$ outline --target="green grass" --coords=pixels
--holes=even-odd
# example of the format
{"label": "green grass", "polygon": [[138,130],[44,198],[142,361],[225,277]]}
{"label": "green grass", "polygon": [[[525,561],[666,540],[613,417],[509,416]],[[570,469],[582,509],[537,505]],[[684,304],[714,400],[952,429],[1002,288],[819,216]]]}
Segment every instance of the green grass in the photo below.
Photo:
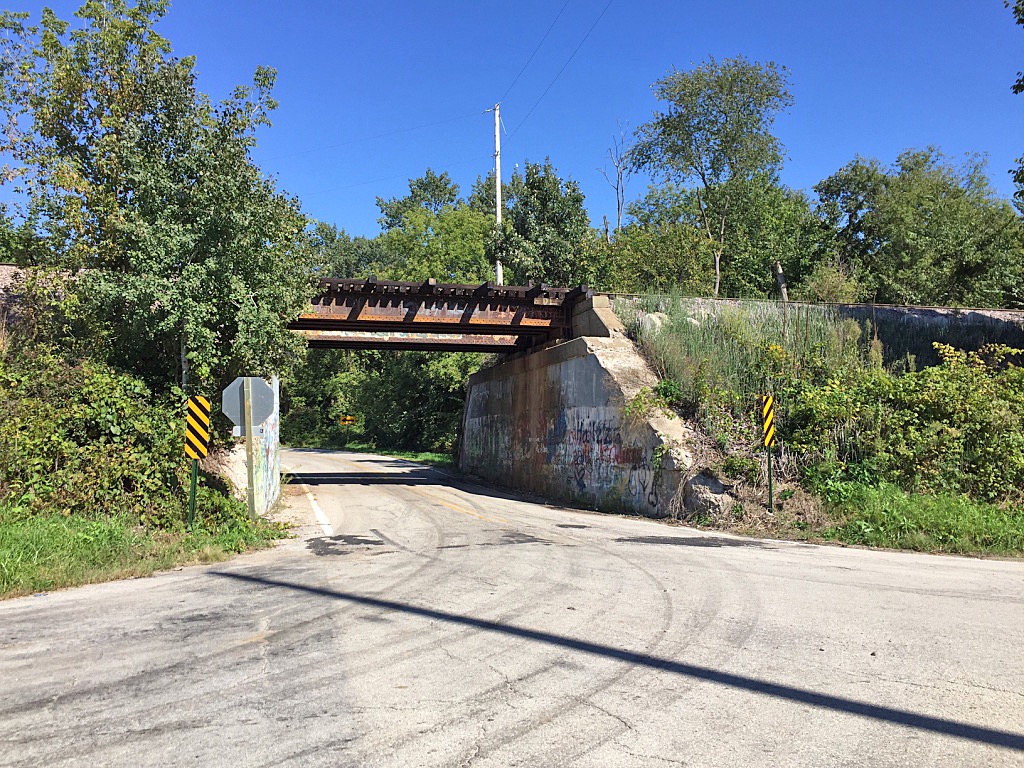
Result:
{"label": "green grass", "polygon": [[876,487],[852,482],[835,483],[823,495],[838,523],[822,532],[824,538],[854,544],[934,552],[1011,554],[1020,555],[1024,548],[1024,510],[1006,509],[953,494],[933,495],[908,493],[890,484],[883,484]]}
{"label": "green grass", "polygon": [[185,530],[156,531],[132,524],[124,517],[92,519],[76,515],[27,514],[16,507],[0,507],[0,599],[115,579],[144,576],[179,565],[223,560],[235,553],[264,546],[285,534],[281,527],[267,524],[251,525],[244,521],[233,521]]}

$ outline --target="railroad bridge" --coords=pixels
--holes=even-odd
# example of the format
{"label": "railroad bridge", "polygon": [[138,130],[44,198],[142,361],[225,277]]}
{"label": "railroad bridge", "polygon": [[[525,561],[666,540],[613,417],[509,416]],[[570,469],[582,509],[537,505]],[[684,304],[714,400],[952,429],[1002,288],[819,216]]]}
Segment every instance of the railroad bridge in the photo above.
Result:
{"label": "railroad bridge", "polygon": [[299,316],[289,327],[305,336],[310,346],[332,348],[499,352],[513,352],[584,335],[606,336],[596,310],[610,311],[608,297],[595,295],[584,286],[557,289],[543,284],[522,286],[443,284],[432,279],[421,282],[380,281],[373,276],[363,279],[324,279],[309,311]]}

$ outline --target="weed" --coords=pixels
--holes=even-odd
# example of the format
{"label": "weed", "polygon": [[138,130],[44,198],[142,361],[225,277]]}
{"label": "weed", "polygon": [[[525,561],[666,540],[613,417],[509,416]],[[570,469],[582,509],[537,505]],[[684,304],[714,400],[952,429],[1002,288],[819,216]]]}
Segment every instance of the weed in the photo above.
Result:
{"label": "weed", "polygon": [[759,471],[759,465],[756,459],[745,456],[732,454],[725,457],[723,462],[722,470],[726,477],[742,480],[752,485],[756,483],[757,478]]}

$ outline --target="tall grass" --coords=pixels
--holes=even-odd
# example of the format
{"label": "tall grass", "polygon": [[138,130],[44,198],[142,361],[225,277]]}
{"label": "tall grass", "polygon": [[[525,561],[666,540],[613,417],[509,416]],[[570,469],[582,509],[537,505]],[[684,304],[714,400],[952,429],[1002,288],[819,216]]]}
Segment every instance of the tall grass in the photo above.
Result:
{"label": "tall grass", "polygon": [[619,300],[615,309],[661,377],[657,394],[688,416],[695,418],[719,449],[722,474],[732,478],[747,474],[756,485],[761,451],[757,395],[777,395],[778,471],[784,480],[801,483],[822,497],[831,519],[815,529],[817,535],[853,543],[948,552],[1020,552],[1024,547],[1024,510],[1021,506],[1024,468],[1024,374],[1011,360],[1019,351],[995,346],[971,354],[937,345],[940,365],[918,371],[911,366],[884,368],[882,348],[856,320],[841,317],[827,307],[751,301],[712,301],[674,296],[651,296],[633,301]]}
{"label": "tall grass", "polygon": [[825,538],[840,540],[848,543],[936,552],[967,553],[982,551],[1004,554],[1020,553],[1024,548],[1024,511],[1007,508],[972,500],[962,495],[909,493],[888,483],[872,486],[860,483],[849,482],[833,485],[825,494],[838,521],[836,525],[823,531]]}
{"label": "tall grass", "polygon": [[838,370],[860,365],[872,351],[858,322],[840,317],[828,307],[780,304],[760,301],[714,301],[676,296],[648,296],[635,301],[618,300],[615,309],[661,377],[671,379],[679,391],[680,406],[699,416],[701,405],[716,404],[738,415],[752,409],[758,395],[781,390],[799,383],[823,381]]}

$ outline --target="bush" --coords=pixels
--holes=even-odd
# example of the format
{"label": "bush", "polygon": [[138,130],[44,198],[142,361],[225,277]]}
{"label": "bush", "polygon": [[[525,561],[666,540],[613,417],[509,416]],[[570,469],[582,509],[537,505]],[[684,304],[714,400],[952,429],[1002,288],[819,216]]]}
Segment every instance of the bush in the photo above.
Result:
{"label": "bush", "polygon": [[[924,509],[924,498],[944,499],[928,509],[962,509],[964,504],[996,505],[1011,514],[1024,507],[1024,368],[1018,367],[1024,353],[1001,345],[989,345],[973,353],[935,343],[941,364],[918,371],[909,366],[885,370],[879,345],[854,321],[842,319],[826,308],[790,306],[761,302],[713,302],[673,297],[648,297],[637,303],[620,302],[616,308],[662,377],[656,392],[686,415],[695,418],[721,450],[729,452],[722,467],[727,476],[744,479],[761,435],[756,396],[768,392],[775,394],[777,435],[784,448],[779,470],[790,479],[799,479],[827,497],[844,484],[901,492],[893,503]],[[639,333],[646,313],[665,312],[653,333]],[[879,504],[886,491],[880,490],[870,498]]]}
{"label": "bush", "polygon": [[1024,369],[1002,365],[1010,349],[989,347],[977,353],[967,353],[936,344],[943,364],[898,376],[879,370],[851,370],[835,377],[822,387],[802,390],[788,417],[788,447],[817,459],[819,473],[848,478],[851,465],[862,465],[878,477],[910,491],[966,494],[975,499],[1016,504],[1024,503]]}
{"label": "bush", "polygon": [[[183,453],[184,417],[178,396],[156,397],[141,381],[93,361],[67,359],[51,351],[38,350],[30,354],[10,353],[0,359],[0,503],[27,515],[50,514],[98,519],[121,518],[148,526],[166,529],[183,523],[189,467]],[[213,489],[202,489],[197,498],[200,515],[216,526],[243,513],[240,505]]]}
{"label": "bush", "polygon": [[[454,449],[462,416],[467,378],[481,366],[484,356],[471,353],[437,353],[378,351],[352,352],[313,349],[284,387],[282,438],[288,444],[314,447],[346,444],[353,440],[376,449],[451,453]],[[358,420],[350,431],[338,423],[341,415],[352,415]]]}

